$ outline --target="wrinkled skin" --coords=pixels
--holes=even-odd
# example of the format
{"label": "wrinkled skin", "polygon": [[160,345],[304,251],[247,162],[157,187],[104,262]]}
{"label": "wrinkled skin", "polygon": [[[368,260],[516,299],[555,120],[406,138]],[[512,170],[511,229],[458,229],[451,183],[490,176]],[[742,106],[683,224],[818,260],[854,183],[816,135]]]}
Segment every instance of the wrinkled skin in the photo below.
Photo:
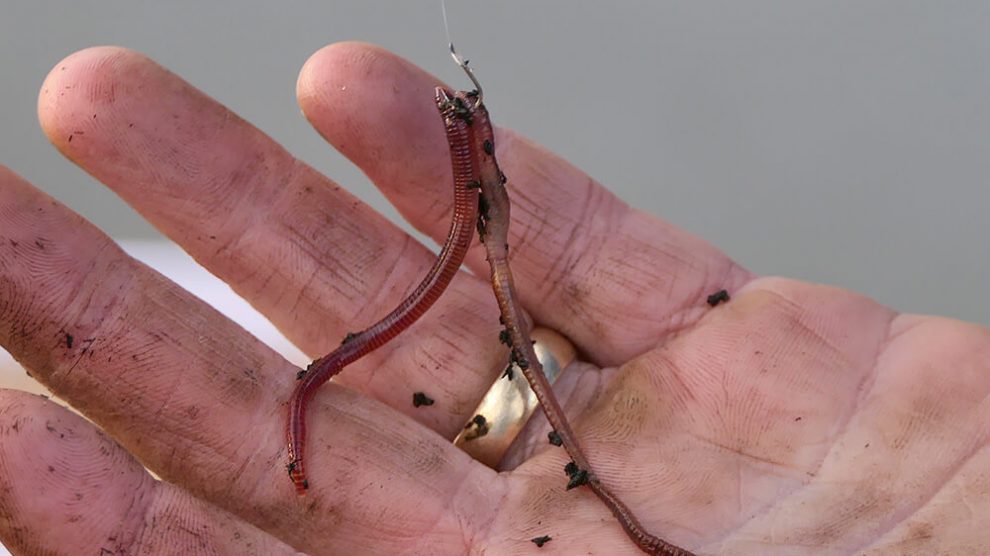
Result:
{"label": "wrinkled skin", "polygon": [[[509,456],[516,469],[499,474],[476,463],[449,444],[498,374],[505,357],[490,286],[467,272],[458,276],[435,308],[395,342],[355,365],[316,395],[310,411],[310,493],[297,497],[285,471],[285,408],[297,369],[212,309],[126,255],[97,229],[8,170],[0,170],[0,342],[37,378],[93,421],[85,421],[50,401],[15,391],[0,391],[0,538],[17,554],[286,554],[637,554],[605,507],[587,490],[565,491],[564,453],[546,442],[546,425],[534,419]],[[979,554],[990,544],[990,453],[986,449],[990,415],[990,330],[956,321],[897,313],[861,296],[834,288],[751,274],[699,239],[627,206],[575,168],[508,130],[498,130],[497,152],[513,198],[512,261],[523,301],[536,322],[566,334],[582,354],[558,383],[562,400],[596,470],[655,533],[701,554]],[[308,354],[316,357],[390,309],[429,267],[433,253],[226,109],[140,54],[101,47],[73,54],[54,68],[39,94],[42,129],[62,153],[109,187],[265,314]],[[366,172],[412,224],[436,240],[444,234],[451,205],[447,148],[431,95],[437,80],[394,55],[367,45],[344,43],[325,48],[307,62],[298,81],[299,103],[318,132]],[[475,244],[467,264],[477,276],[486,276],[483,254]],[[704,297],[725,287],[732,301],[711,309]],[[413,391],[427,391],[434,406],[412,407]],[[554,538],[540,550],[528,540],[542,534]]]}

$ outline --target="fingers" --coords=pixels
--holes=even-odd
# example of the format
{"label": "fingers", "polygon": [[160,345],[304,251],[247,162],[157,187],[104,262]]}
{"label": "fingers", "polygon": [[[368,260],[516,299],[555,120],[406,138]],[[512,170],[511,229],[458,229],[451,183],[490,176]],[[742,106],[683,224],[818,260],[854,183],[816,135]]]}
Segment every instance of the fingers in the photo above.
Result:
{"label": "fingers", "polygon": [[270,535],[219,509],[191,496],[172,485],[155,481],[138,462],[89,423],[65,409],[38,396],[10,390],[0,390],[0,512],[0,540],[17,554],[235,554],[256,555],[295,554],[294,550]]}
{"label": "fingers", "polygon": [[[289,338],[315,358],[337,347],[346,333],[368,327],[397,305],[429,268],[436,256],[340,187],[297,160],[267,136],[173,74],[139,54],[121,49],[97,48],[75,53],[57,66],[48,77],[39,99],[39,118],[51,141],[67,156],[127,200],[132,206],[272,320]],[[380,400],[451,438],[461,428],[505,362],[506,354],[497,341],[497,311],[485,284],[461,275],[426,317],[404,335],[342,373],[339,382]],[[428,93],[421,101],[433,114],[424,131],[443,141],[443,126]],[[414,408],[411,396],[421,390],[437,402],[431,407]],[[449,203],[443,203],[436,217],[447,222]],[[450,193],[449,169],[443,191]]]}
{"label": "fingers", "polygon": [[[564,332],[598,363],[615,364],[646,350],[668,334],[691,323],[704,312],[706,295],[726,287],[732,292],[751,277],[709,244],[624,204],[595,181],[557,157],[508,130],[499,130],[496,147],[501,167],[508,177],[512,210],[511,244],[514,272],[523,299],[537,321]],[[436,83],[436,79],[386,51],[358,43],[342,43],[322,49],[306,63],[298,84],[299,101],[308,119],[330,143],[362,168],[416,227],[438,240],[445,233],[440,217],[449,206],[444,141],[439,134],[430,132],[432,116],[426,94]],[[470,265],[478,275],[488,276],[482,256],[476,248]]]}
{"label": "fingers", "polygon": [[[285,470],[286,401],[292,390],[296,370],[229,320],[124,253],[96,229],[40,191],[0,167],[0,344],[51,390],[81,410],[157,474],[301,549],[316,553],[349,553],[354,546],[371,546],[367,553],[393,553],[421,535],[426,542],[472,535],[486,526],[498,501],[500,480],[440,437],[379,404],[332,383],[321,389],[310,405],[308,452],[311,490],[304,500],[296,495]],[[460,489],[462,481],[480,481],[484,489]],[[372,535],[384,522],[393,524],[387,535]]]}
{"label": "fingers", "polygon": [[[347,306],[347,314],[358,316],[368,296],[364,291],[366,274],[377,270],[375,288],[389,274],[379,261],[393,264],[404,248],[403,237],[336,185],[306,168],[261,132],[168,71],[139,54],[116,48],[93,48],[70,55],[49,74],[39,98],[39,117],[47,136],[59,150],[135,206],[149,220],[224,277],[284,326],[309,353],[331,341],[313,323],[312,305],[335,290],[334,304]],[[292,278],[299,275],[318,282],[308,298],[300,295]],[[313,275],[318,262],[340,270],[338,276]],[[251,266],[237,261],[250,258]]]}

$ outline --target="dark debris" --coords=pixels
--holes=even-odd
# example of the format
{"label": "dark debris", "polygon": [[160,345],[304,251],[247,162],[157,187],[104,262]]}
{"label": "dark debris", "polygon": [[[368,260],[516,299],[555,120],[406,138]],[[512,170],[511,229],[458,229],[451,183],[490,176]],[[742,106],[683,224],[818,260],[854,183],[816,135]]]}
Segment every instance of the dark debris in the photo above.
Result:
{"label": "dark debris", "polygon": [[727,302],[731,299],[726,289],[722,289],[712,294],[707,297],[707,302],[710,306],[714,307],[724,302]]}
{"label": "dark debris", "polygon": [[564,471],[570,478],[566,488],[568,490],[587,484],[589,477],[587,470],[581,469],[572,461],[565,466]]}
{"label": "dark debris", "polygon": [[433,405],[435,403],[433,399],[429,397],[423,392],[414,392],[412,398],[414,407],[429,406]]}
{"label": "dark debris", "polygon": [[544,535],[538,537],[532,538],[531,541],[538,547],[544,547],[542,546],[553,539],[548,535]]}

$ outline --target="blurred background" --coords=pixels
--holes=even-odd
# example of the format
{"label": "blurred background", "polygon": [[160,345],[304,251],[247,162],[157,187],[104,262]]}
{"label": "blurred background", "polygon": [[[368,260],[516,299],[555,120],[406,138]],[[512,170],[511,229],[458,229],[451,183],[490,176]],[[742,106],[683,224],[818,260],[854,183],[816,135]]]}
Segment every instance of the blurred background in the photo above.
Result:
{"label": "blurred background", "polygon": [[[990,108],[990,3],[981,1],[681,2],[504,1],[448,1],[451,34],[485,86],[486,101],[498,124],[519,130],[574,162],[631,204],[700,235],[757,273],[784,275],[858,290],[902,311],[940,314],[990,325],[990,220]],[[355,39],[381,44],[463,89],[469,85],[448,57],[439,1],[204,2],[183,1],[7,2],[0,15],[0,161],[96,223],[135,254],[218,306],[296,362],[304,359],[261,318],[161,237],[120,200],[55,152],[36,125],[36,95],[47,72],[65,55],[91,45],[116,44],[144,52],[250,120],[300,157],[397,221],[396,214],[361,173],[326,146],[300,115],[293,96],[297,71],[311,53],[328,43]],[[32,387],[9,358],[0,358],[0,386]]]}

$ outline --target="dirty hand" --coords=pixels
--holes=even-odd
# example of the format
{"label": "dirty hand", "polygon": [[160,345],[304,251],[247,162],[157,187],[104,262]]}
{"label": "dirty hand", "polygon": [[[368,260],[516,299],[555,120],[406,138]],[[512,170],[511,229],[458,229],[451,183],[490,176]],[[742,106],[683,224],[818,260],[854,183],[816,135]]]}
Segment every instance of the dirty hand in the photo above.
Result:
{"label": "dirty hand", "polygon": [[[309,494],[297,497],[285,469],[285,407],[298,370],[217,312],[125,254],[97,229],[7,170],[0,170],[0,342],[38,379],[92,420],[92,424],[47,400],[14,391],[0,391],[0,539],[17,554],[63,553],[396,554],[637,554],[606,508],[585,488],[566,491],[565,453],[546,443],[546,430],[532,425],[508,457],[520,465],[501,475],[473,461],[450,443],[500,372],[506,356],[489,284],[464,272],[420,323],[322,388],[309,407]],[[581,361],[567,369],[557,387],[595,470],[656,534],[702,554],[961,554],[990,546],[990,451],[984,450],[990,428],[990,331],[939,318],[902,315],[850,292],[782,279],[755,277],[697,238],[627,206],[575,168],[509,131],[501,130],[496,147],[513,198],[512,261],[523,300],[535,321],[564,334],[579,348]],[[317,357],[337,345],[346,332],[371,323],[393,307],[429,266],[435,254],[242,120],[153,62],[132,52],[101,47],[72,55],[53,69],[39,97],[41,125],[58,150],[112,189],[272,320],[307,353]],[[385,51],[353,43],[324,48],[305,65],[297,89],[304,114],[326,139],[367,173],[414,226],[437,240],[445,234],[450,203],[449,157],[433,98],[434,78]],[[467,264],[479,277],[487,274],[481,250],[474,247]],[[704,298],[725,287],[733,299],[713,308]],[[435,405],[413,408],[414,391],[427,392]],[[553,539],[539,549],[529,539],[545,535]]]}

